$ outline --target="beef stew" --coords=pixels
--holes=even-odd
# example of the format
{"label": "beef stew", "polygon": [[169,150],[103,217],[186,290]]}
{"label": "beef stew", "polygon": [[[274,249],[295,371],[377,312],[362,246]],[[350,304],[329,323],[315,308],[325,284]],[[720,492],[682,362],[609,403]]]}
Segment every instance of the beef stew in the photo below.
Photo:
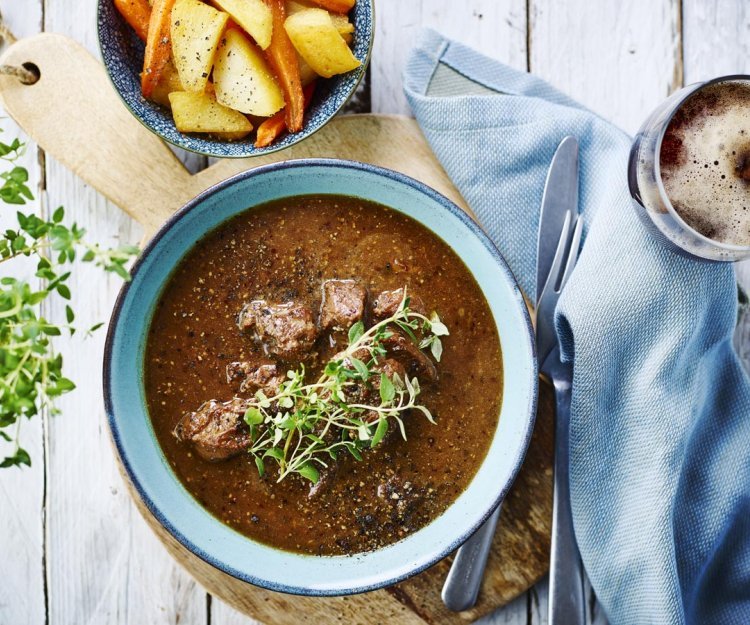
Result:
{"label": "beef stew", "polygon": [[[478,469],[493,438],[502,400],[502,360],[495,321],[483,294],[461,259],[440,239],[416,221],[385,207],[358,199],[333,196],[306,196],[275,202],[237,216],[207,235],[181,262],[159,298],[150,327],[145,358],[145,391],[153,427],[165,456],[188,491],[215,516],[247,536],[282,549],[321,555],[349,554],[371,550],[396,541],[434,520],[462,493]],[[382,384],[407,394],[404,381],[418,379],[418,402],[435,420],[412,408],[387,421],[375,410],[356,409],[358,422],[370,438],[380,428],[378,444],[356,446],[358,435],[312,428],[311,435],[327,445],[342,444],[341,453],[317,465],[314,473],[295,473],[278,481],[283,470],[272,457],[253,451],[272,426],[266,419],[256,427],[247,417],[260,406],[257,397],[274,398],[285,390],[294,371],[301,371],[308,386],[332,369],[356,374],[353,361],[367,362],[367,378],[347,378],[346,396],[338,405],[372,407],[384,405]],[[352,327],[366,333],[385,323],[374,352],[352,344]],[[451,333],[438,339],[425,330],[434,311]],[[364,450],[359,461],[346,445]],[[418,321],[413,329],[399,325],[405,321]],[[279,406],[262,408],[270,414]]]}

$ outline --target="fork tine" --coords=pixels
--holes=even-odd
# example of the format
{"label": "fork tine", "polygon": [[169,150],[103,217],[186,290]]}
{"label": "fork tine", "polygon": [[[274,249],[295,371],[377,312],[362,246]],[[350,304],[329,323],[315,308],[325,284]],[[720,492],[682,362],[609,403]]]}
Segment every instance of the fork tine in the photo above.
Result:
{"label": "fork tine", "polygon": [[571,235],[573,216],[572,211],[568,210],[565,215],[553,261],[539,300],[536,308],[537,320],[536,332],[537,336],[537,351],[540,362],[544,362],[556,343],[556,337],[553,320],[555,307],[560,294],[556,289],[556,285],[562,274],[566,259],[568,245]]}
{"label": "fork tine", "polygon": [[579,252],[583,226],[583,219],[579,216],[577,216],[575,227],[571,240],[566,264],[564,272],[557,288],[557,291],[561,291],[569,278],[576,264]]}
{"label": "fork tine", "polygon": [[[565,259],[565,254],[570,235],[572,216],[571,211],[566,211],[565,218],[560,234],[558,243],[552,264],[550,268],[548,276],[542,291],[542,296],[550,288],[554,291],[560,277]],[[539,298],[541,303],[542,297]]]}

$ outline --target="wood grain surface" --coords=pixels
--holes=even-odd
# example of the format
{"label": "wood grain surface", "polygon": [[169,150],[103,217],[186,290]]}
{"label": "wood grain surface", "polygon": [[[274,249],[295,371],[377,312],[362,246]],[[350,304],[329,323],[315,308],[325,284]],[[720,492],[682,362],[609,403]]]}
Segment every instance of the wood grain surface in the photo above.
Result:
{"label": "wood grain surface", "polygon": [[[253,621],[206,592],[175,563],[136,512],[118,474],[105,427],[101,395],[100,368],[103,333],[89,340],[63,338],[57,343],[79,388],[60,403],[63,415],[24,422],[21,436],[35,463],[31,469],[0,471],[0,524],[5,529],[0,534],[0,623],[16,625],[148,624],[249,625]],[[750,71],[750,5],[743,0],[649,0],[593,3],[587,0],[468,0],[459,3],[448,0],[376,0],[375,50],[368,74],[370,93],[362,92],[356,111],[409,114],[401,87],[402,66],[420,28],[430,26],[492,57],[544,77],[615,124],[633,132],[657,102],[678,85],[680,75],[686,83],[720,74]],[[69,217],[85,225],[92,240],[103,242],[137,242],[143,234],[140,226],[32,141],[24,158],[39,199],[31,207],[46,216],[63,203]],[[3,18],[19,38],[43,31],[67,34],[97,56],[95,0],[0,0]],[[85,270],[75,273],[74,296],[81,323],[107,321],[119,284],[99,272]],[[545,579],[510,604],[479,620],[482,625],[543,625],[547,623],[547,587]],[[747,364],[750,360],[750,314],[743,314],[738,325],[736,343]],[[208,165],[204,157],[179,151],[176,156],[194,173]],[[606,622],[590,590],[587,624]],[[11,119],[0,119],[4,141],[13,138],[18,131]],[[750,264],[737,267],[742,284],[750,288]],[[43,311],[50,318],[64,319],[62,307],[56,304]],[[13,216],[0,205],[0,226]],[[23,276],[22,265],[12,267]]]}

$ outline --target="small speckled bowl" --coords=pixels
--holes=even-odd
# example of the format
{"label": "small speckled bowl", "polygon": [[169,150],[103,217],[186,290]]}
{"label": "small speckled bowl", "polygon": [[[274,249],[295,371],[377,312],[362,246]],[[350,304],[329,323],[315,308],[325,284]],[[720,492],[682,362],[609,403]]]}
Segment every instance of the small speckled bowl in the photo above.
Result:
{"label": "small speckled bowl", "polygon": [[145,126],[171,144],[190,151],[218,158],[242,158],[265,154],[289,147],[314,133],[326,124],[341,108],[353,94],[365,73],[372,49],[374,32],[374,17],[373,0],[358,0],[349,16],[355,28],[352,51],[362,65],[353,71],[327,79],[319,79],[313,99],[305,115],[304,127],[299,133],[286,133],[271,145],[265,148],[254,148],[254,132],[245,140],[231,142],[221,141],[197,134],[182,134],[176,128],[169,109],[144,99],[141,93],[140,74],[143,64],[144,44],[135,34],[116,9],[112,0],[98,0],[98,37],[104,64],[111,80],[126,106]]}
{"label": "small speckled bowl", "polygon": [[[533,332],[524,300],[511,271],[485,233],[461,209],[437,192],[402,174],[361,163],[324,159],[288,161],[251,169],[210,188],[184,206],[157,233],[141,255],[132,271],[133,280],[124,286],[117,301],[109,327],[104,360],[104,396],[110,428],[121,462],[146,508],[181,544],[205,561],[239,579],[272,590],[305,595],[337,595],[357,593],[387,586],[424,570],[460,546],[490,514],[509,489],[521,465],[528,446],[536,414],[537,370]],[[243,536],[214,517],[191,496],[175,475],[156,438],[147,412],[143,379],[145,345],[155,306],[174,268],[204,235],[238,214],[271,201],[306,194],[349,195],[380,203],[421,223],[453,248],[477,281],[491,309],[499,335],[503,359],[503,398],[498,424],[486,456],[466,490],[434,521],[398,542],[374,551],[350,556],[315,556],[278,550]]]}

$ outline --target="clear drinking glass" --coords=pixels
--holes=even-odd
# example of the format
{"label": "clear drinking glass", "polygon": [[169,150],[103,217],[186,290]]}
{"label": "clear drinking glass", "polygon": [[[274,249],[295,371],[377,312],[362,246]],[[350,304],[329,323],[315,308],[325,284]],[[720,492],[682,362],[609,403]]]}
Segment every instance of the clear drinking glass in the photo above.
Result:
{"label": "clear drinking glass", "polygon": [[750,246],[736,245],[714,240],[705,236],[687,224],[674,208],[665,191],[660,170],[660,157],[662,142],[667,128],[675,113],[687,99],[701,89],[720,82],[737,81],[750,84],[750,75],[730,75],[687,86],[671,95],[649,116],[637,134],[631,149],[628,170],[629,188],[639,215],[650,230],[678,251],[704,259],[716,261],[734,261],[750,257]]}

